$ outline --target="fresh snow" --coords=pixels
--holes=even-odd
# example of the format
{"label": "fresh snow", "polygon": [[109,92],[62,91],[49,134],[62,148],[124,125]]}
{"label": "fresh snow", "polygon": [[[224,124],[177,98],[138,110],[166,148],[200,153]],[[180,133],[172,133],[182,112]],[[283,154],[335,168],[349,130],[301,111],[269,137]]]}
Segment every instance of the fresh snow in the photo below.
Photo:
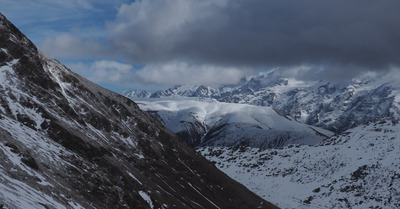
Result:
{"label": "fresh snow", "polygon": [[149,205],[151,209],[155,208],[154,207],[153,203],[149,195],[145,192],[141,190],[140,189],[139,194]]}
{"label": "fresh snow", "polygon": [[48,208],[50,206],[53,208],[62,209],[66,207],[56,201],[51,197],[43,193],[39,192],[35,189],[29,186],[24,182],[19,181],[9,177],[6,175],[0,172],[0,192],[1,190],[0,197],[0,201],[9,208],[43,208],[42,204],[46,204]]}
{"label": "fresh snow", "polygon": [[355,128],[341,135],[333,137],[315,146],[291,146],[281,149],[274,149],[262,150],[254,148],[238,147],[234,148],[214,147],[204,147],[197,150],[209,160],[216,162],[216,166],[231,177],[243,184],[257,194],[282,208],[400,208],[400,168],[398,164],[400,157],[400,138],[398,134],[400,130],[400,126],[397,122],[383,121],[379,123],[373,123]]}
{"label": "fresh snow", "polygon": [[220,207],[219,207],[213,202],[205,196],[197,189],[189,182],[188,181],[189,186],[193,189],[204,198],[210,203],[218,209],[220,209]]}
{"label": "fresh snow", "polygon": [[141,185],[142,185],[142,182],[135,177],[132,173],[128,172],[128,175],[131,177]]}
{"label": "fresh snow", "polygon": [[15,59],[7,63],[5,64],[7,65],[1,66],[0,67],[0,85],[4,85],[10,82],[7,79],[7,74],[13,73],[12,66],[18,62],[19,60],[20,59]]}
{"label": "fresh snow", "polygon": [[[242,104],[228,103],[219,102],[215,100],[199,98],[196,100],[192,98],[170,98],[166,99],[151,99],[136,101],[142,110],[155,113],[160,117],[161,122],[165,124],[170,130],[178,134],[184,132],[192,135],[195,130],[198,134],[203,136],[197,146],[203,146],[207,144],[233,146],[243,143],[248,143],[256,147],[277,147],[292,144],[307,144],[312,145],[318,143],[327,136],[333,135],[332,133],[323,129],[303,124],[286,117],[277,113],[273,108]],[[222,127],[223,132],[219,131],[217,127]],[[211,138],[208,136],[215,136]]]}

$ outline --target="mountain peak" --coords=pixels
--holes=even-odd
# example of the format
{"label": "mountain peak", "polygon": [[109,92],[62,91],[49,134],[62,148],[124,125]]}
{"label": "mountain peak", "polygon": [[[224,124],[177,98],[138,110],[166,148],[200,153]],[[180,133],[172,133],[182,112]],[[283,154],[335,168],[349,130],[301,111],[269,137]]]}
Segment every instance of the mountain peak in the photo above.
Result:
{"label": "mountain peak", "polygon": [[0,44],[0,48],[7,48],[14,56],[18,51],[18,50],[22,48],[31,49],[32,52],[37,51],[36,47],[20,30],[8,20],[5,16],[0,13],[0,40],[1,40]]}
{"label": "mountain peak", "polygon": [[25,84],[21,83],[21,85],[25,85],[27,91],[32,91],[33,86],[29,86],[29,84],[34,83],[40,85],[34,87],[39,87],[45,90],[55,89],[58,85],[44,72],[42,64],[42,60],[40,58],[40,54],[38,50],[34,44],[16,27],[12,23],[8,21],[6,17],[2,15],[0,19],[0,66],[13,62],[14,63],[10,70],[9,74],[13,74],[20,80],[26,80],[33,81]]}

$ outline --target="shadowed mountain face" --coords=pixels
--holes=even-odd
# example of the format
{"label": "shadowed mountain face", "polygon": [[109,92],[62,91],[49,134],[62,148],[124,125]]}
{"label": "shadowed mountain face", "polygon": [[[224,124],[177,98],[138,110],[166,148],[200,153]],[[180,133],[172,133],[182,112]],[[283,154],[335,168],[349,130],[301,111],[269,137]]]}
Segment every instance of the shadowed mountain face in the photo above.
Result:
{"label": "shadowed mountain face", "polygon": [[75,74],[58,62],[39,52],[29,40],[3,16],[0,15],[0,180],[0,203],[6,208],[164,208],[276,208],[249,191],[243,186],[232,180],[183,143],[173,134],[147,113],[142,112],[134,102],[98,86]]}

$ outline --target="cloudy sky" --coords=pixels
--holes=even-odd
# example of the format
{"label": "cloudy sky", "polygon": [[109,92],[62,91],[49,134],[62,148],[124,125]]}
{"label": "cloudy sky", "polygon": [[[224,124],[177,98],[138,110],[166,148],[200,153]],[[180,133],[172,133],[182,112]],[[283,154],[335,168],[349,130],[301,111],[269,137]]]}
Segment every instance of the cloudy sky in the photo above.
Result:
{"label": "cloudy sky", "polygon": [[396,0],[377,1],[373,0],[198,0],[143,0],[139,1],[125,0],[1,0],[0,5],[1,11],[35,43],[39,49],[62,62],[78,73],[107,88],[117,91],[128,88],[145,89],[153,90],[178,84],[200,84],[213,85],[235,83],[242,77],[275,68],[286,69],[298,69],[307,68],[307,72],[295,71],[304,79],[347,79],[356,75],[371,72],[380,73],[397,70],[400,64],[400,1]]}

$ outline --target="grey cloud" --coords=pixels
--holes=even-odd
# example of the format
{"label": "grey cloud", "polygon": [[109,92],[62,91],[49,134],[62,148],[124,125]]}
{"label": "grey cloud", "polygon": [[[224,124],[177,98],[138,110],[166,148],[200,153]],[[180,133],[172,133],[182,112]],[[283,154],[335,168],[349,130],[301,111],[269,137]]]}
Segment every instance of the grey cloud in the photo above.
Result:
{"label": "grey cloud", "polygon": [[[310,80],[308,81],[323,80],[332,81],[336,83],[341,82],[348,82],[355,78],[362,76],[373,69],[363,67],[354,65],[336,64],[332,64],[323,66],[319,65],[305,66],[306,69],[297,71],[296,78],[300,80]],[[385,71],[390,69],[386,68],[385,67]]]}
{"label": "grey cloud", "polygon": [[385,69],[392,65],[400,65],[400,11],[400,1],[394,0],[379,1],[373,0],[290,0],[286,1],[278,0],[232,0],[228,1],[162,0],[143,0],[121,7],[118,18],[112,28],[113,32],[112,42],[115,48],[137,63],[160,62],[175,60],[188,60],[192,62],[209,63],[221,65],[266,66],[293,66],[301,64],[323,65],[327,63],[332,63],[336,66],[357,66],[353,69]]}

